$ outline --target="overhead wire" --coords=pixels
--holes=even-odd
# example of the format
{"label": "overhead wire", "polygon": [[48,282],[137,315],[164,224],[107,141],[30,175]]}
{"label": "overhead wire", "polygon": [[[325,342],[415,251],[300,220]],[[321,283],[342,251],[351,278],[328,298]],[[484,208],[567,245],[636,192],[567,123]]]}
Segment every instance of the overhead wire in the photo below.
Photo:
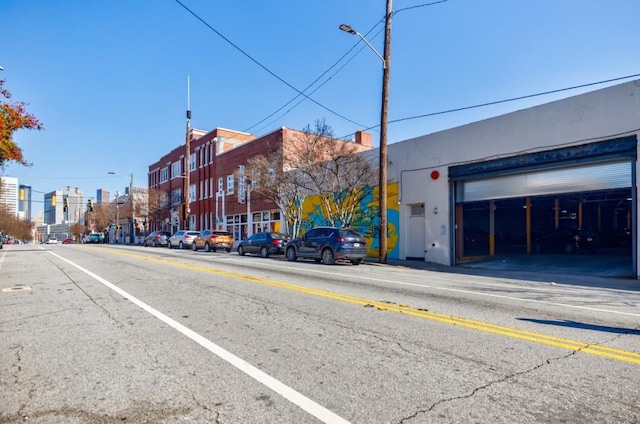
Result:
{"label": "overhead wire", "polygon": [[[356,46],[359,45],[361,40],[358,40],[349,50],[332,65],[304,89],[301,91],[305,92],[339,63],[347,56],[351,53]],[[311,95],[327,83],[364,49],[368,46],[361,46],[361,48],[328,78],[308,94]],[[243,132],[248,132],[253,128],[270,118],[301,96],[298,94],[278,109],[269,115],[247,129]],[[440,0],[437,1],[406,7],[393,12],[394,15],[406,10],[414,9],[446,2],[449,0]],[[304,101],[304,98],[291,107],[284,113],[260,128],[261,129],[266,128],[283,117]],[[364,35],[365,39],[375,30],[375,28],[384,22],[385,18],[383,17],[368,31]],[[374,38],[383,30],[381,29],[371,37]]]}
{"label": "overhead wire", "polygon": [[[339,68],[320,84],[314,88],[311,92],[307,93],[310,95],[314,94],[318,90],[326,84],[359,54],[359,52],[367,48],[367,45],[362,45],[357,52],[342,64]],[[332,65],[310,84],[302,91],[308,90],[311,87],[331,70],[334,68],[357,47],[361,43],[358,41],[342,56]],[[260,130],[268,126],[269,126],[283,117],[307,99],[301,99],[290,108],[273,120],[261,127]],[[277,110],[249,128],[250,129],[260,124],[280,111],[300,97],[300,95],[297,95]],[[365,34],[368,35],[383,21],[381,20]],[[372,36],[374,38],[384,29],[382,28]],[[249,130],[245,130],[247,133]]]}
{"label": "overhead wire", "polygon": [[323,105],[305,94],[276,74],[229,39],[222,34],[197,14],[194,12],[179,0],[174,0],[188,12],[208,28],[257,65],[278,80],[318,106],[335,115],[349,122],[362,127],[363,125],[350,119],[335,111]]}
{"label": "overhead wire", "polygon": [[[472,109],[510,102],[524,99],[537,97],[582,88],[618,81],[626,79],[640,77],[640,74],[627,75],[629,76],[620,77],[594,82],[574,86],[537,93],[520,96],[511,98],[462,107],[424,114],[402,118],[387,121],[390,124],[416,119],[435,116]],[[361,129],[364,131],[374,129],[380,126],[379,124]],[[350,133],[341,138],[346,138],[351,136],[356,133]]]}

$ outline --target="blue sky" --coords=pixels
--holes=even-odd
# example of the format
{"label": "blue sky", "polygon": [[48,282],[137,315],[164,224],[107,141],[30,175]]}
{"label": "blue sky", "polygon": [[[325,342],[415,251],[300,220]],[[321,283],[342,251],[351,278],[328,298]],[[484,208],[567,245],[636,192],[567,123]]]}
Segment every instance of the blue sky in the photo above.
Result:
{"label": "blue sky", "polygon": [[[166,0],[108,1],[52,0],[1,0],[3,42],[0,51],[0,75],[15,101],[24,101],[45,126],[43,131],[19,131],[14,136],[32,167],[9,165],[2,175],[17,177],[34,190],[34,214],[41,212],[43,193],[78,186],[86,197],[94,197],[98,188],[123,191],[132,172],[135,186],[146,186],[148,166],[185,141],[187,82],[190,78],[191,127],[207,130],[220,127],[262,135],[280,127],[300,129],[324,118],[339,138],[369,127],[377,147],[383,62],[357,38],[337,29],[345,22],[361,33],[382,53],[385,0],[261,1]],[[623,80],[533,98],[416,119],[407,118],[639,74],[640,0],[450,0],[430,5],[438,0],[393,0],[388,143],[392,143],[627,81]],[[290,85],[301,91],[323,75],[307,92],[317,103],[299,98],[275,113],[298,95]],[[207,26],[187,10],[184,5],[201,18]],[[123,175],[108,175],[109,170]]]}

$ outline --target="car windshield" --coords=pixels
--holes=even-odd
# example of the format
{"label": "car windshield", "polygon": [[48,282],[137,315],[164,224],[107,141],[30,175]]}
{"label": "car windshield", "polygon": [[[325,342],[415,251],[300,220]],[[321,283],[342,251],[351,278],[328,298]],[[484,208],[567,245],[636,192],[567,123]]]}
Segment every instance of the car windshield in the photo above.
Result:
{"label": "car windshield", "polygon": [[276,239],[287,239],[289,236],[285,234],[277,232],[271,232],[270,234],[271,238]]}
{"label": "car windshield", "polygon": [[342,229],[341,232],[341,236],[343,237],[362,238],[362,235],[357,232],[353,230],[347,229]]}

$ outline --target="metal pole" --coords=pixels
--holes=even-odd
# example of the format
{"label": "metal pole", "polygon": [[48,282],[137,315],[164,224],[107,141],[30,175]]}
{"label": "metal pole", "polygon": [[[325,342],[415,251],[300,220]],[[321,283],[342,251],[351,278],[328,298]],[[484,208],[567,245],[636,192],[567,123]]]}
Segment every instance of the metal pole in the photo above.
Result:
{"label": "metal pole", "polygon": [[185,224],[184,229],[190,230],[189,222],[190,202],[189,194],[190,178],[190,121],[191,117],[190,104],[190,90],[189,75],[187,81],[188,85],[187,106],[187,110],[186,117],[187,115],[186,130],[186,141],[185,164],[185,196],[184,194],[185,202],[184,214]]}
{"label": "metal pole", "polygon": [[116,196],[116,224],[115,239],[115,243],[117,244],[119,240],[119,205],[118,207],[119,201],[119,195],[118,191],[115,192]]}
{"label": "metal pole", "polygon": [[388,112],[389,86],[390,55],[391,33],[392,5],[392,0],[387,0],[386,5],[385,25],[384,60],[382,91],[381,120],[380,132],[379,195],[380,217],[379,250],[379,263],[387,263],[387,155],[387,134]]}
{"label": "metal pole", "polygon": [[131,173],[130,178],[129,191],[130,205],[131,209],[130,236],[130,244],[135,244],[135,232],[134,217],[135,211],[134,207],[133,186],[133,173]]}

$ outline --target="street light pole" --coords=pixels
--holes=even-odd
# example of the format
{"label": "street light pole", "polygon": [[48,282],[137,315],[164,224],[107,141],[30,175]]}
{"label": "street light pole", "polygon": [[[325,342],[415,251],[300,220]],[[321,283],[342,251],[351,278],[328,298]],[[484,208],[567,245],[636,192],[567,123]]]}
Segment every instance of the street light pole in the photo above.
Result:
{"label": "street light pole", "polygon": [[190,86],[189,75],[187,81],[188,88],[187,99],[187,108],[186,115],[187,119],[186,124],[185,159],[185,194],[184,196],[185,200],[184,215],[185,225],[185,229],[189,230],[190,228],[189,222],[190,204],[189,185],[190,187],[190,121],[191,117],[190,102]]}
{"label": "street light pole", "polygon": [[387,137],[388,115],[389,83],[390,59],[391,32],[392,6],[392,0],[386,0],[385,31],[384,48],[383,55],[380,55],[366,39],[364,36],[356,31],[348,25],[344,24],[340,25],[340,29],[351,34],[356,35],[365,42],[370,49],[382,60],[383,64],[382,97],[381,106],[380,140],[379,153],[379,201],[380,215],[379,238],[379,263],[387,263],[387,173]]}

